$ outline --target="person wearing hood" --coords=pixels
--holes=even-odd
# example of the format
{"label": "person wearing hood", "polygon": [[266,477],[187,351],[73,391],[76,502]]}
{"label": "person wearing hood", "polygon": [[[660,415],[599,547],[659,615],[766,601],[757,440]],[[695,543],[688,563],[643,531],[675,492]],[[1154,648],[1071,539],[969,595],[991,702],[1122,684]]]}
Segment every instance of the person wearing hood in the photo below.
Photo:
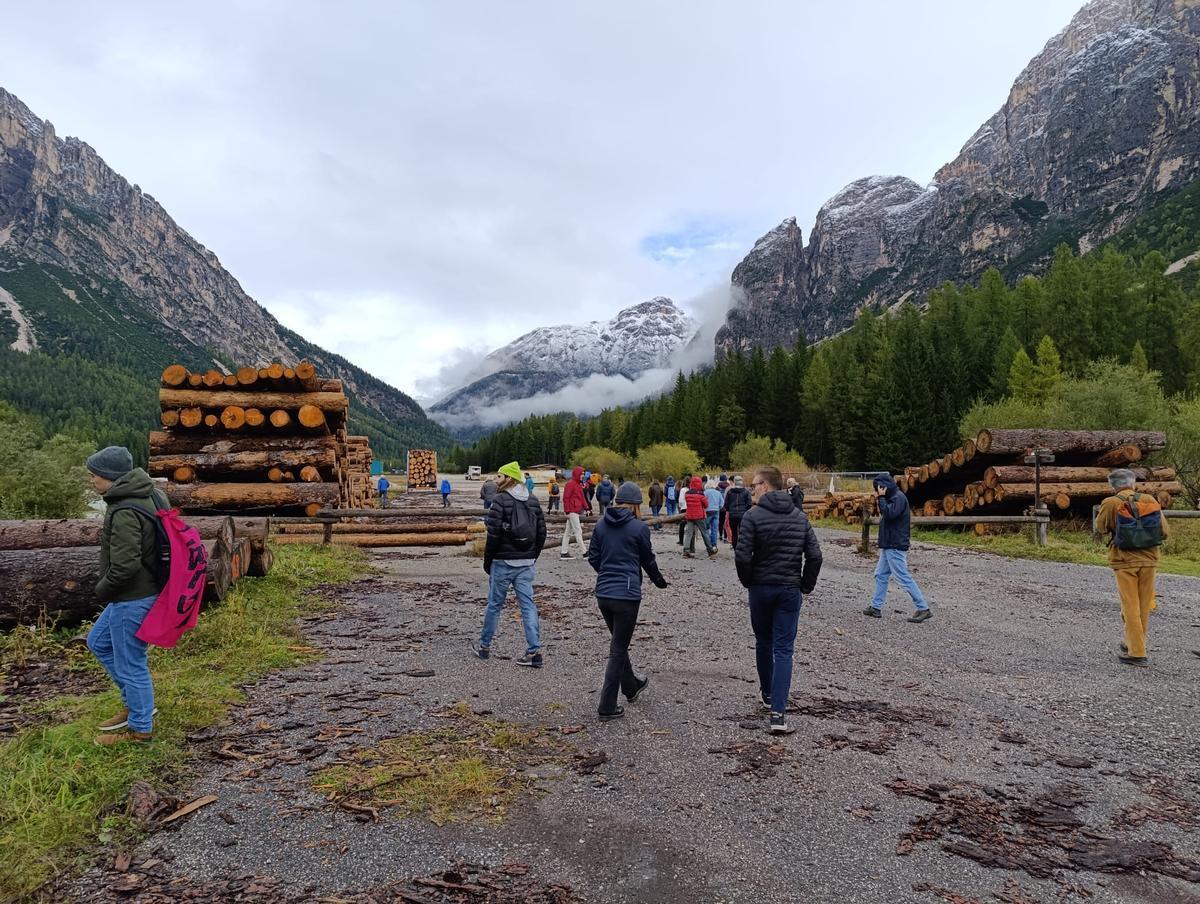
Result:
{"label": "person wearing hood", "polygon": [[724,509],[727,514],[731,545],[736,550],[741,522],[753,503],[751,493],[744,485],[743,478],[739,475],[734,477],[732,486],[726,491]]}
{"label": "person wearing hood", "polygon": [[603,516],[607,508],[613,501],[615,495],[616,489],[608,475],[604,475],[602,479],[596,488],[595,497],[599,507],[600,516]]}
{"label": "person wearing hood", "polygon": [[148,644],[135,636],[160,591],[157,511],[171,508],[168,500],[142,468],[135,468],[131,454],[125,447],[109,446],[88,457],[86,463],[94,489],[102,496],[107,508],[100,539],[99,575],[94,594],[105,607],[87,635],[87,646],[119,689],[124,707],[119,714],[98,724],[101,733],[94,741],[102,747],[128,741],[147,743],[153,738],[154,690],[148,663]]}
{"label": "person wearing hood", "polygon": [[[664,501],[664,490],[656,478],[654,478],[648,489],[648,498],[652,516],[656,518],[660,517]],[[654,526],[654,531],[661,531],[661,525]]]}
{"label": "person wearing hood", "polygon": [[642,593],[642,571],[662,590],[668,585],[659,568],[653,551],[648,527],[640,518],[641,490],[634,482],[624,482],[615,495],[615,500],[595,526],[588,550],[588,561],[597,574],[595,591],[600,610],[611,636],[609,655],[598,707],[599,720],[608,721],[623,717],[624,708],[616,703],[619,690],[633,703],[649,684],[649,677],[638,677],[634,671],[628,651],[638,617]]}
{"label": "person wearing hood", "polygon": [[756,504],[742,519],[735,554],[735,563],[739,580],[748,589],[751,623],[755,638],[756,660],[762,704],[770,712],[768,729],[774,734],[787,734],[792,731],[786,723],[786,710],[792,677],[794,644],[803,597],[813,592],[822,563],[822,556],[818,541],[804,513],[796,510],[778,469],[773,467],[761,467],[755,474],[752,483]]}
{"label": "person wearing hood", "polygon": [[570,552],[570,540],[574,537],[582,551],[584,546],[580,516],[588,507],[584,491],[584,469],[576,466],[572,471],[572,476],[563,489],[562,504],[566,519],[560,551],[561,558],[567,559],[574,558]]}
{"label": "person wearing hood", "polygon": [[440,494],[443,500],[443,508],[450,508],[450,497],[452,490],[450,482],[447,477],[443,477],[440,486]]}
{"label": "person wearing hood", "polygon": [[540,627],[539,615],[533,596],[536,561],[545,543],[546,531],[545,518],[537,499],[528,492],[518,462],[510,462],[499,469],[498,493],[488,511],[483,566],[489,577],[489,595],[480,639],[471,646],[475,655],[482,660],[490,659],[490,646],[499,626],[501,613],[507,598],[509,586],[513,587],[519,603],[527,647],[524,655],[516,660],[517,665],[541,669],[543,662],[539,633]]}
{"label": "person wearing hood", "polygon": [[664,486],[664,498],[666,509],[666,513],[668,517],[676,515],[677,510],[677,502],[678,502],[676,481],[673,476],[667,476]]}
{"label": "person wearing hood", "polygon": [[485,510],[489,510],[497,494],[498,490],[496,481],[489,477],[481,486],[480,495]]}
{"label": "person wearing hood", "polygon": [[873,479],[880,515],[878,542],[880,557],[875,572],[876,589],[872,601],[864,610],[864,616],[880,618],[891,578],[895,576],[897,583],[912,596],[916,611],[907,621],[919,623],[933,617],[930,608],[908,567],[908,551],[910,546],[911,512],[907,497],[899,488],[890,474],[882,472]]}
{"label": "person wearing hood", "polygon": [[694,558],[696,536],[699,535],[703,542],[710,558],[717,554],[717,548],[709,537],[707,508],[709,504],[701,477],[692,477],[691,487],[685,496],[686,510],[685,531],[683,539],[685,557]]}

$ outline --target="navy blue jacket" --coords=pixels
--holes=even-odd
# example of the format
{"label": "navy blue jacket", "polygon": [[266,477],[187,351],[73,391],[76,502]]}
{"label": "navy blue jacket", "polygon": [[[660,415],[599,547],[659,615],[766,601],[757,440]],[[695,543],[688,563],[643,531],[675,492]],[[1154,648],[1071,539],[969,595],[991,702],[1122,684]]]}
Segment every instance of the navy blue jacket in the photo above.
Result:
{"label": "navy blue jacket", "polygon": [[725,498],[725,507],[730,517],[740,518],[752,507],[752,496],[748,488],[733,486],[727,492]]}
{"label": "navy blue jacket", "polygon": [[605,477],[596,487],[596,497],[598,501],[606,505],[610,504],[613,500],[615,495],[615,485]]}
{"label": "navy blue jacket", "polygon": [[878,545],[880,549],[889,549],[908,550],[910,546],[911,514],[909,503],[906,496],[899,488],[890,474],[880,474],[873,481],[875,488],[886,487],[886,494],[878,498],[881,523],[879,528]]}
{"label": "navy blue jacket", "polygon": [[652,548],[649,528],[628,509],[621,507],[610,507],[594,528],[588,551],[588,562],[597,573],[595,594],[599,598],[626,600],[641,600],[642,569],[658,587],[667,587],[666,582],[660,571]]}

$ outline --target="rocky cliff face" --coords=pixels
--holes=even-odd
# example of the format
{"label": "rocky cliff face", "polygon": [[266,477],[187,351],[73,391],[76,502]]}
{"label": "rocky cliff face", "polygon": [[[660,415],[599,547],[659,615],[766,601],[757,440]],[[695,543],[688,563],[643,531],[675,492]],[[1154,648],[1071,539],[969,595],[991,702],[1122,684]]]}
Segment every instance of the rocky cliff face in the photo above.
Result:
{"label": "rocky cliff face", "polygon": [[[156,343],[166,361],[177,357],[193,366],[211,366],[215,362],[266,363],[276,359],[289,364],[307,356],[323,373],[341,378],[356,401],[388,419],[423,423],[439,434],[413,399],[287,330],[245,293],[212,253],[178,226],[157,201],[108,167],[90,146],[75,138],[59,139],[50,123],[37,118],[18,98],[0,88],[0,254],[8,271],[23,270],[27,286],[29,272],[68,273],[80,278],[80,284],[95,289],[112,322],[155,320]],[[15,304],[32,323],[32,342],[55,337],[37,335],[63,325],[38,308],[36,300],[9,287]],[[80,303],[79,292],[63,288],[67,296]]]}
{"label": "rocky cliff face", "polygon": [[[993,265],[1012,277],[1039,269],[1060,241],[1075,242],[1084,252],[1117,231],[1152,204],[1158,193],[1181,189],[1200,174],[1200,5],[1190,0],[1095,0],[1083,8],[1064,31],[1050,41],[1017,78],[1003,107],[972,136],[956,159],[941,169],[925,189],[902,177],[872,177],[854,182],[820,209],[808,245],[799,253],[792,243],[772,241],[763,251],[756,247],[734,273],[733,284],[745,293],[716,339],[718,355],[736,348],[790,344],[801,331],[811,342],[844,329],[865,306],[886,306],[921,295],[946,280],[972,280]],[[750,287],[737,273],[747,266],[774,277]]]}

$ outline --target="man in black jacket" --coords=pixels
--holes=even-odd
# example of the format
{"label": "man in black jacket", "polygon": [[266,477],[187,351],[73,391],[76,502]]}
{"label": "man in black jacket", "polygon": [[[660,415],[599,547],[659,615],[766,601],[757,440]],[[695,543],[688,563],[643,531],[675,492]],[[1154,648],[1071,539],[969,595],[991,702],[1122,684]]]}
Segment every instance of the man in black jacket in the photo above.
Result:
{"label": "man in black jacket", "polygon": [[545,544],[546,532],[545,518],[538,501],[528,490],[517,462],[510,462],[499,469],[498,491],[488,511],[483,567],[490,579],[488,601],[480,639],[472,647],[477,657],[483,660],[490,659],[490,644],[498,628],[509,587],[513,587],[519,603],[527,647],[525,655],[515,661],[517,665],[539,668],[543,665],[539,633],[540,625],[539,615],[533,596],[536,562]]}
{"label": "man in black jacket", "polygon": [[770,732],[780,734],[790,733],[785,716],[792,675],[793,650],[802,598],[813,591],[821,567],[822,555],[816,536],[803,512],[796,510],[777,467],[763,467],[756,472],[752,487],[756,504],[742,519],[735,555],[738,578],[748,590],[752,626],[756,640],[756,659],[763,705],[770,710]]}
{"label": "man in black jacket", "polygon": [[752,499],[750,491],[744,487],[742,476],[734,476],[733,485],[725,492],[725,503],[722,511],[727,513],[731,544],[736,550],[742,519],[752,506]]}
{"label": "man in black jacket", "polygon": [[916,611],[907,621],[919,623],[932,618],[932,612],[919,587],[909,571],[907,557],[910,544],[911,510],[906,495],[901,491],[890,474],[881,473],[872,481],[878,498],[880,517],[878,541],[880,557],[875,573],[876,587],[874,597],[863,613],[869,617],[880,618],[891,577],[895,577],[900,586],[911,595]]}

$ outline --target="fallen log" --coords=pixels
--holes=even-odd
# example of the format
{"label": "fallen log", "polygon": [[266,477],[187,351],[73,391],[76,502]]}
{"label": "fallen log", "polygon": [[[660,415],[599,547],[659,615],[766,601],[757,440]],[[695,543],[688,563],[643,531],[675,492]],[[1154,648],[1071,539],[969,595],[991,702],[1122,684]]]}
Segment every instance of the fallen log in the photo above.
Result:
{"label": "fallen log", "polygon": [[[1094,500],[1114,495],[1114,492],[1107,482],[1055,483],[1044,482],[1039,486],[1043,498],[1057,494],[1065,494],[1073,498]],[[1135,488],[1138,492],[1154,495],[1161,492],[1175,495],[1183,492],[1183,485],[1176,481],[1145,481],[1137,484]],[[1035,485],[1032,483],[1006,484],[999,485],[1003,488],[1006,499],[1033,499]]]}
{"label": "fallen log", "polygon": [[1098,466],[1113,468],[1125,466],[1140,461],[1144,456],[1143,450],[1137,444],[1127,444],[1100,455],[1095,462]]}
{"label": "fallen log", "polygon": [[[469,540],[481,535],[462,533],[403,533],[381,534],[333,534],[331,544],[364,547],[390,547],[463,545]],[[321,545],[323,541],[323,534],[286,534],[274,536],[273,542],[282,545]]]}
{"label": "fallen log", "polygon": [[[0,521],[0,550],[24,550],[92,546],[99,546],[104,519],[71,519]],[[228,545],[232,543],[235,533],[235,521],[228,516],[196,516],[184,518],[188,524],[196,528],[204,540],[219,539]],[[261,534],[265,539],[266,529],[266,518],[254,519],[239,519],[242,523],[257,522],[261,524]],[[256,529],[251,529],[250,534],[258,533]]]}
{"label": "fallen log", "polygon": [[1155,431],[1090,431],[1039,429],[986,429],[980,431],[975,440],[977,451],[988,455],[1009,454],[1020,454],[1033,447],[1045,448],[1054,453],[1105,453],[1120,447],[1133,445],[1143,452],[1156,451],[1166,446],[1166,433]]}
{"label": "fallen log", "polygon": [[[1041,468],[1041,482],[1046,483],[1106,483],[1111,469],[1107,467],[1069,467],[1047,466]],[[998,465],[987,468],[982,478],[985,485],[1034,483],[1035,467],[1023,465]],[[1138,480],[1167,481],[1175,480],[1176,475],[1175,469],[1168,467],[1132,469]]]}
{"label": "fallen log", "polygon": [[104,607],[96,598],[94,592],[99,576],[99,546],[81,546],[72,548],[52,548],[0,551],[0,629],[8,630],[20,624],[33,625],[42,620],[69,626],[93,617]]}
{"label": "fallen log", "polygon": [[[483,523],[463,521],[424,522],[393,521],[388,523],[334,523],[329,526],[333,534],[392,534],[447,533],[479,532],[485,529]],[[311,534],[322,535],[325,531],[326,525],[315,523],[294,524],[278,523],[273,528],[275,536],[284,535]]]}
{"label": "fallen log", "polygon": [[208,556],[206,575],[204,602],[209,603],[221,602],[226,598],[234,582],[232,571],[230,548],[220,541],[213,540],[203,542]]}
{"label": "fallen log", "polygon": [[264,472],[270,468],[297,469],[308,467],[332,469],[336,463],[336,454],[334,448],[327,446],[313,447],[275,451],[259,451],[164,454],[152,455],[149,460],[148,471],[153,476],[168,475],[179,467],[188,467],[200,473],[243,472]]}
{"label": "fallen log", "polygon": [[[242,435],[227,437],[211,437],[154,431],[149,434],[150,456],[201,454],[225,455],[246,453],[283,452],[297,454],[324,454],[325,450],[336,455],[336,439],[328,436],[306,436],[289,437]],[[319,460],[311,463],[320,464]]]}
{"label": "fallen log", "polygon": [[166,491],[172,505],[186,511],[210,509],[241,509],[259,507],[302,506],[335,506],[339,500],[339,487],[337,483],[193,483],[189,484],[167,484]]}
{"label": "fallen log", "polygon": [[230,406],[298,410],[304,407],[311,407],[324,412],[344,413],[348,408],[348,400],[344,393],[324,392],[255,392],[218,390],[210,392],[200,390],[163,388],[159,392],[160,407],[164,409],[189,407],[222,408]]}

